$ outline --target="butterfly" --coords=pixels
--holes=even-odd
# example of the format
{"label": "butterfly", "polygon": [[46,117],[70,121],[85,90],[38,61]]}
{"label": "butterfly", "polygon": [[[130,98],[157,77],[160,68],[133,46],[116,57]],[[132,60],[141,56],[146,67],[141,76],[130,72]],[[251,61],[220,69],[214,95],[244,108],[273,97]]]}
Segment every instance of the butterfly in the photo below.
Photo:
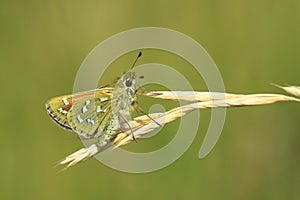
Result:
{"label": "butterfly", "polygon": [[112,138],[120,131],[126,129],[130,129],[128,122],[130,119],[130,113],[134,110],[137,105],[136,94],[138,86],[135,72],[131,71],[133,67],[142,53],[140,52],[134,62],[130,70],[123,75],[113,86],[106,86],[96,89],[52,98],[46,102],[46,109],[50,117],[61,127],[67,130],[74,131],[83,139],[91,139],[96,138],[99,151],[109,144]]}

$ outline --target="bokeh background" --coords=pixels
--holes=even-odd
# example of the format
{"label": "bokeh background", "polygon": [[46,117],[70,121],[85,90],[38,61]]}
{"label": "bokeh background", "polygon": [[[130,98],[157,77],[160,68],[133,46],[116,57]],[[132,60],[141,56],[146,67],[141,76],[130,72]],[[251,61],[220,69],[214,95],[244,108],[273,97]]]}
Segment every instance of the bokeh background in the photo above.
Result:
{"label": "bokeh background", "polygon": [[[95,46],[114,34],[137,27],[154,26],[174,29],[192,37],[204,47],[215,61],[223,77],[227,92],[239,93],[282,92],[268,84],[273,83],[299,85],[300,61],[300,2],[296,0],[277,1],[269,0],[163,1],[39,1],[30,0],[26,1],[0,1],[0,30],[1,99],[0,120],[1,125],[0,156],[0,199],[165,199],[300,199],[300,167],[299,104],[290,102],[265,106],[229,109],[227,113],[226,123],[220,139],[211,154],[201,161],[197,156],[209,121],[210,111],[200,112],[203,123],[193,144],[183,156],[170,166],[155,172],[144,174],[127,174],[109,168],[92,158],[62,173],[56,173],[61,169],[54,167],[57,161],[83,146],[74,134],[61,129],[53,123],[47,115],[44,104],[51,97],[72,92],[75,75],[82,61]],[[140,62],[161,62],[182,71],[197,90],[205,90],[206,86],[199,77],[195,78],[188,70],[190,66],[184,61],[175,62],[176,56],[157,51],[149,51]],[[178,126],[176,122],[169,125],[159,134],[148,140],[142,140],[126,148],[157,148],[167,141]],[[116,61],[123,64],[122,72],[126,71],[132,62],[132,56],[128,56]],[[107,73],[107,82],[121,75],[121,73]],[[145,100],[145,105],[151,100]]]}

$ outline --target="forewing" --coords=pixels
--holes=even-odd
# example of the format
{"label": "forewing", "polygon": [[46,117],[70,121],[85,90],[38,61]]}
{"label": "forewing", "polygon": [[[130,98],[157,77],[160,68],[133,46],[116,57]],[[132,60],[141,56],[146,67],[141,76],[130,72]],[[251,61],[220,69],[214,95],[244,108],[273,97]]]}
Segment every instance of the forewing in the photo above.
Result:
{"label": "forewing", "polygon": [[69,124],[68,121],[67,115],[72,106],[72,99],[74,95],[70,94],[72,95],[66,95],[52,98],[46,102],[46,108],[49,115],[57,124],[63,128],[68,130],[72,130],[72,129]]}

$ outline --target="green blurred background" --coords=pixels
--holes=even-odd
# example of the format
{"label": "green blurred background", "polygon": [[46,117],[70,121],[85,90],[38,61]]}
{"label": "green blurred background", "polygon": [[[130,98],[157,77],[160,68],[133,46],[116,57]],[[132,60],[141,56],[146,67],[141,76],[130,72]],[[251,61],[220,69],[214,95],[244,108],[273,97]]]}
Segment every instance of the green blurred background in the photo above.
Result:
{"label": "green blurred background", "polygon": [[[281,1],[267,0],[242,1],[238,0],[194,1],[76,1],[1,1],[0,16],[0,29],[1,101],[0,180],[0,199],[200,199],[300,199],[300,164],[299,151],[300,147],[299,124],[300,105],[292,102],[257,107],[228,109],[226,123],[221,137],[211,154],[203,160],[196,158],[206,130],[210,115],[209,111],[201,112],[203,125],[192,145],[184,155],[173,164],[161,170],[146,174],[129,174],[116,171],[105,166],[96,159],[92,158],[62,173],[57,173],[59,169],[53,166],[64,157],[83,146],[72,133],[61,129],[53,123],[47,115],[44,105],[45,101],[54,96],[70,93],[73,88],[73,82],[80,64],[87,55],[98,43],[119,32],[138,27],[153,26],[174,29],[192,37],[206,49],[215,61],[223,77],[227,91],[236,93],[281,92],[268,83],[288,84],[299,84],[300,60],[300,1],[294,0]],[[207,89],[200,78],[199,84],[185,69],[186,63],[175,62],[162,53],[153,52],[141,62],[156,62],[161,61],[189,74],[194,87],[199,90]],[[175,131],[177,127],[175,123],[169,125],[158,135],[155,143],[144,140],[130,146],[161,146],[165,133]],[[123,66],[125,70],[133,60],[130,55]],[[112,78],[120,75],[113,74]]]}

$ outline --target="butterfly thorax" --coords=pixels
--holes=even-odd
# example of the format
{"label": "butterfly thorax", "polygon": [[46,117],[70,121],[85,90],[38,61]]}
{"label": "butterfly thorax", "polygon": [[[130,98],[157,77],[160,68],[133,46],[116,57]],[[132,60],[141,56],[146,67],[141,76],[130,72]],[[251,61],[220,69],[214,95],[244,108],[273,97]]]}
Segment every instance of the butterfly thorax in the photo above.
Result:
{"label": "butterfly thorax", "polygon": [[137,84],[134,72],[129,71],[121,77],[117,83],[116,82],[115,88],[112,94],[112,99],[111,103],[112,107],[112,114],[116,116],[118,123],[119,121],[119,127],[121,128],[123,124],[130,120],[131,116],[130,117],[130,113],[133,109],[135,105],[136,100],[136,96]]}

